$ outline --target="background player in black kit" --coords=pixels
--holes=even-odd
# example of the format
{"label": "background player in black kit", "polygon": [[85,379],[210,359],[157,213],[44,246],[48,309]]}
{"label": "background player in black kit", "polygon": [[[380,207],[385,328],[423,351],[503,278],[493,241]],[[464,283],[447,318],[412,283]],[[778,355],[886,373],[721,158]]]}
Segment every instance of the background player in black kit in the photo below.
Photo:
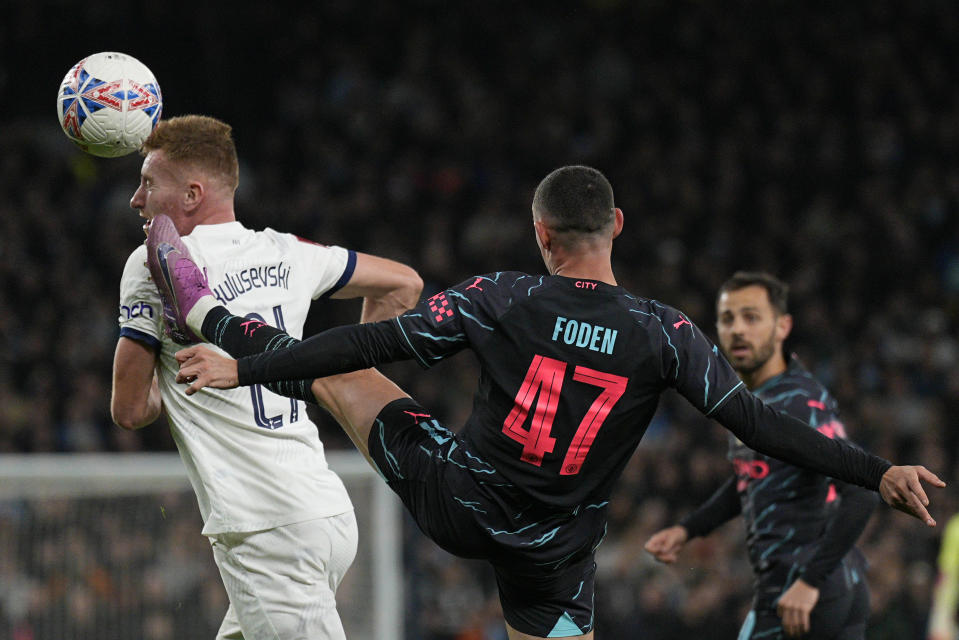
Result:
{"label": "background player in black kit", "polygon": [[[710,499],[676,525],[655,533],[646,543],[646,549],[662,562],[673,563],[688,539],[706,534],[741,513],[746,525],[748,555],[756,577],[753,607],[743,626],[739,639],[802,637],[823,640],[856,640],[864,637],[869,606],[863,555],[854,546],[876,505],[876,494],[860,487],[835,481],[756,452],[732,436],[728,453],[735,472]],[[770,274],[739,272],[720,287],[717,303],[717,329],[721,348],[750,390],[769,405],[791,414],[829,437],[846,438],[836,404],[826,389],[794,358],[787,358],[782,346],[793,326],[787,307],[788,287]]]}
{"label": "background player in black kit", "polygon": [[[300,343],[270,326],[251,324],[219,307],[176,236],[151,229],[149,258],[158,285],[176,308],[178,321],[237,357],[255,353],[236,362],[197,345],[179,353],[181,382],[191,382],[187,394],[212,386],[280,382],[279,392],[316,400],[333,414],[375,464],[427,535],[455,555],[488,559],[495,571],[510,638],[592,637],[593,552],[604,536],[609,491],[640,440],[664,390],[673,387],[705,414],[717,419],[753,448],[882,492],[887,501],[933,525],[921,479],[942,487],[943,483],[924,467],[900,467],[817,433],[801,422],[768,408],[748,392],[716,347],[681,312],[652,300],[636,297],[618,286],[611,268],[612,241],[623,229],[623,213],[614,206],[610,183],[595,169],[576,166],[557,169],[541,182],[532,200],[535,235],[550,276],[500,272],[473,278],[436,295],[394,321],[335,328]],[[468,347],[478,356],[482,371],[471,417],[457,435],[445,428],[379,372],[356,370],[391,361],[413,358],[425,367]]]}

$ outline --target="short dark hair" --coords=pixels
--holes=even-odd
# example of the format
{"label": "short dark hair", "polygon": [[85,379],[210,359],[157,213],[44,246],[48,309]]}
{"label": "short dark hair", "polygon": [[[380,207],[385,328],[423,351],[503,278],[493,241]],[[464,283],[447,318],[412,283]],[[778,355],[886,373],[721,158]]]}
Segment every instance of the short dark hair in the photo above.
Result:
{"label": "short dark hair", "polygon": [[542,180],[536,189],[533,200],[533,208],[546,219],[547,224],[555,231],[566,232],[594,233],[606,227],[615,219],[614,210],[613,190],[609,182],[601,172],[593,168],[580,165],[562,167],[553,171]]}
{"label": "short dark hair", "polygon": [[766,290],[771,305],[778,315],[784,315],[788,313],[788,299],[789,287],[785,282],[766,272],[756,271],[738,271],[720,286],[717,296],[717,300],[724,293],[739,290],[749,286],[760,286]]}

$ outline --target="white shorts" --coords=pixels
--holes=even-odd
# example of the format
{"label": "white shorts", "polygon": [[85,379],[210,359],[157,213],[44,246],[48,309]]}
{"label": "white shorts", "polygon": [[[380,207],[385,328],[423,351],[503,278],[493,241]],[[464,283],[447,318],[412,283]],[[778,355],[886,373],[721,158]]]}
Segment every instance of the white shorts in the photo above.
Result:
{"label": "white shorts", "polygon": [[230,606],[217,634],[217,640],[345,640],[345,634],[335,606],[335,592],[356,554],[358,538],[356,520],[352,511],[332,517],[321,518],[254,533],[219,534],[211,537],[214,556],[230,601]]}

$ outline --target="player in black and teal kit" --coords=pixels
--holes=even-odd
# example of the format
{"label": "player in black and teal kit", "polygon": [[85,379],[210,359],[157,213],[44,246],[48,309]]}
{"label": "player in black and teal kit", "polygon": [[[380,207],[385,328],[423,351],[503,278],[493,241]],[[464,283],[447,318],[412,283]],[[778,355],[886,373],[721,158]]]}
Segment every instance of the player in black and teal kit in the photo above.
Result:
{"label": "player in black and teal kit", "polygon": [[[316,400],[336,417],[403,500],[422,530],[444,548],[460,556],[488,559],[495,570],[510,638],[592,637],[593,552],[604,536],[607,504],[614,483],[642,437],[664,389],[675,388],[705,414],[715,418],[753,448],[888,494],[890,500],[934,523],[919,502],[925,498],[919,479],[936,480],[922,467],[900,467],[819,434],[798,421],[767,407],[746,390],[725,358],[687,317],[669,306],[633,295],[617,285],[611,269],[611,241],[622,231],[623,213],[613,205],[611,186],[599,172],[586,167],[565,167],[550,174],[537,189],[533,204],[534,230],[550,275],[500,272],[475,277],[437,294],[393,321],[337,328],[299,343],[276,329],[234,317],[203,291],[202,277],[177,250],[161,252],[179,303],[177,320],[242,360],[227,360],[200,346],[180,352],[180,381],[190,382],[189,394],[207,385],[225,387],[262,382],[286,394]],[[482,369],[472,415],[455,435],[378,372],[362,368],[411,358],[425,367],[465,349],[475,352]]]}
{"label": "player in black and teal kit", "polygon": [[[729,456],[734,473],[705,504],[681,520],[681,524],[653,534],[646,546],[657,558],[671,563],[687,539],[705,535],[741,513],[745,523],[748,554],[756,578],[753,608],[742,628],[740,640],[800,637],[821,640],[856,640],[864,637],[869,606],[863,555],[854,546],[877,503],[877,495],[863,488],[837,481],[762,454],[730,436]],[[738,272],[721,287],[717,304],[719,341],[725,354],[753,393],[768,405],[792,415],[828,437],[846,439],[834,397],[793,357],[787,360],[782,347],[793,322],[787,311],[787,285],[767,274]]]}

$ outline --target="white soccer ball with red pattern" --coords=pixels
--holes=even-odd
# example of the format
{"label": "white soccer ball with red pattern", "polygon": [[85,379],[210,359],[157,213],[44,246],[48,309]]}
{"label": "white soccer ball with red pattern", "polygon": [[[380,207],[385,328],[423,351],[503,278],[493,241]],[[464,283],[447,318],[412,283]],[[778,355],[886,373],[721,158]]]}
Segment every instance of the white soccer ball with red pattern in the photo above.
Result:
{"label": "white soccer ball with red pattern", "polygon": [[162,98],[159,85],[148,67],[132,56],[116,52],[101,52],[86,57],[71,68],[61,84],[57,99],[57,112],[61,126],[68,137],[86,152],[103,157],[117,157],[137,151],[159,121],[162,109]]}

